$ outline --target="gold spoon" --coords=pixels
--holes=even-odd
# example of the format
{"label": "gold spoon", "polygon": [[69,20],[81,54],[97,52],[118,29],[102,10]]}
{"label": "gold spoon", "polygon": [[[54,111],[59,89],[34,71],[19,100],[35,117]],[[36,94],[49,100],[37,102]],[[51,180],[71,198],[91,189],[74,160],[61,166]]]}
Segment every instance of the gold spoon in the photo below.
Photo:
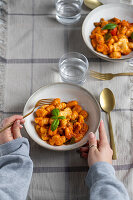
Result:
{"label": "gold spoon", "polygon": [[93,9],[103,4],[97,0],[84,0],[84,4],[91,9]]}
{"label": "gold spoon", "polygon": [[113,109],[115,105],[115,98],[111,90],[107,88],[103,89],[103,90],[100,95],[100,104],[102,109],[107,113],[108,113],[109,119],[109,128],[110,140],[110,144],[113,151],[113,160],[116,160],[117,159],[116,152],[115,144],[114,139],[112,125],[111,120],[110,113]]}

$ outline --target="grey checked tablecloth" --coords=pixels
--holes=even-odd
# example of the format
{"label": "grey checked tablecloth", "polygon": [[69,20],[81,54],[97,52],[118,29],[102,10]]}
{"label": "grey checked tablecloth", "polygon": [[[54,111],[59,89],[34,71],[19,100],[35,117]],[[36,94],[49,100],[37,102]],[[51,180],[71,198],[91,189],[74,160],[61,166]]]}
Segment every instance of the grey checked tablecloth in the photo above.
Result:
{"label": "grey checked tablecloth", "polygon": [[[133,70],[129,62],[117,63],[106,62],[91,54],[83,41],[81,33],[81,28],[83,20],[90,10],[83,6],[81,21],[72,26],[64,26],[58,23],[55,19],[55,15],[54,0],[1,0],[0,3],[0,119],[16,114],[22,114],[24,106],[26,102],[32,93],[41,87],[48,84],[61,81],[58,71],[58,62],[60,57],[65,53],[71,51],[76,51],[82,53],[87,57],[90,64],[89,69],[102,72],[129,72]],[[34,164],[34,171],[28,194],[27,200],[84,200],[88,199],[88,192],[84,182],[84,179],[88,171],[87,162],[80,157],[76,150],[69,152],[58,152],[50,151],[41,147],[34,142],[23,128],[22,134],[29,139],[31,148],[30,154]],[[117,150],[118,158],[113,164],[116,170],[116,175],[124,184],[128,191],[131,200],[133,200],[133,113],[133,77],[120,77],[104,82],[93,79],[89,77],[89,72],[88,70],[87,79],[83,86],[88,90],[99,100],[99,95],[103,88],[107,87],[112,90],[116,98],[116,106],[114,110],[111,114],[113,127]],[[102,112],[102,115],[108,135],[108,126],[106,113]]]}

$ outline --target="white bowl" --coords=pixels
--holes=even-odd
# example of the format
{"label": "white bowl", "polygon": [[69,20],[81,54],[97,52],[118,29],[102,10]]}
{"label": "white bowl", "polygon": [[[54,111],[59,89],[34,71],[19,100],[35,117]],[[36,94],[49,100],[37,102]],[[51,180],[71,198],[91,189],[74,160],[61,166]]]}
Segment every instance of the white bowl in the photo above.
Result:
{"label": "white bowl", "polygon": [[99,52],[95,51],[91,43],[90,36],[93,29],[95,28],[94,23],[95,22],[99,22],[101,18],[105,18],[103,19],[108,20],[114,17],[118,18],[121,20],[125,20],[133,23],[133,6],[131,6],[124,4],[107,4],[98,7],[89,13],[86,17],[83,23],[82,28],[82,34],[84,41],[89,49],[96,55],[101,58],[105,60],[112,61],[118,61],[127,60],[133,58],[133,51],[129,54],[121,57],[120,59],[114,59],[110,58],[106,55],[101,54],[103,53],[97,53]]}
{"label": "white bowl", "polygon": [[[101,114],[99,105],[94,97],[85,89],[79,86],[71,84],[63,83],[56,83],[51,85],[45,86],[36,91],[29,99],[26,104],[24,108],[23,115],[24,115],[30,112],[33,108],[38,100],[45,98],[61,98],[61,101],[65,101],[66,102],[72,100],[77,100],[82,107],[89,113],[89,117],[87,123],[89,126],[88,134],[91,131],[95,133],[98,127],[100,122]],[[56,146],[52,146],[41,139],[36,132],[35,128],[34,127],[34,113],[33,113],[26,118],[25,119],[25,123],[24,125],[27,132],[32,139],[41,146],[52,150],[63,151],[70,150],[78,148],[86,143],[88,139],[88,135],[87,133],[81,141],[77,143],[69,145]]]}

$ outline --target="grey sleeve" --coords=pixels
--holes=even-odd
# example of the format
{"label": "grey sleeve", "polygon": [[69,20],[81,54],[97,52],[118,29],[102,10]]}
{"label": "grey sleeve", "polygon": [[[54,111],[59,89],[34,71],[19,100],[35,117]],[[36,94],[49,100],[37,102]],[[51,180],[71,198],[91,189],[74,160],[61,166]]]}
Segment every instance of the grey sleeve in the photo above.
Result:
{"label": "grey sleeve", "polygon": [[90,200],[129,200],[129,197],[127,192],[123,184],[117,179],[115,175],[115,171],[113,167],[109,164],[105,162],[98,162],[91,166],[90,168],[87,175],[86,179],[86,183],[90,191]]}
{"label": "grey sleeve", "polygon": [[28,190],[32,175],[33,168],[33,164],[29,156],[29,143],[27,139],[22,137],[17,139],[13,140],[10,142],[0,145],[0,199],[3,200],[24,200],[26,199]]}

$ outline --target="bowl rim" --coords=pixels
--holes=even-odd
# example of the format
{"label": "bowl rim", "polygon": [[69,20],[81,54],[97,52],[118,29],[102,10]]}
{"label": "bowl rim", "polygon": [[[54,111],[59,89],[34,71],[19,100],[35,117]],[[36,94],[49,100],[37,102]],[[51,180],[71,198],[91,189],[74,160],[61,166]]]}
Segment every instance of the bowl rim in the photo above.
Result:
{"label": "bowl rim", "polygon": [[[41,87],[37,90],[29,97],[24,106],[23,113],[23,117],[25,113],[24,112],[27,105],[34,95],[38,93],[37,92],[44,88],[45,88],[56,85],[63,85],[63,84],[72,86],[76,86],[80,88],[81,89],[82,89],[90,95],[95,102],[97,106],[99,113],[98,111],[99,115],[99,121],[97,126],[95,130],[94,131],[94,135],[98,129],[100,125],[101,117],[101,112],[100,105],[96,99],[88,90],[84,88],[79,85],[74,84],[70,83],[59,82],[55,82],[55,83],[48,84]],[[43,147],[44,148],[55,151],[68,151],[79,148],[80,147],[84,145],[84,143],[85,145],[87,141],[82,143],[81,145],[75,148],[74,146],[73,148],[73,144],[71,144],[69,149],[57,149],[59,148],[53,149],[53,147],[57,147],[59,146],[54,146],[50,145],[48,146],[42,145],[42,144],[35,141],[34,137],[32,137],[32,134],[29,134],[25,125],[24,123],[24,127],[27,133],[32,139],[35,142],[39,145]]]}
{"label": "bowl rim", "polygon": [[93,54],[94,52],[94,54],[102,59],[109,61],[116,62],[122,61],[129,60],[133,58],[133,56],[132,56],[129,58],[125,58],[115,59],[107,57],[103,57],[102,54],[98,53],[96,50],[90,48],[87,43],[84,31],[85,29],[85,24],[88,20],[88,17],[94,15],[92,14],[97,13],[95,12],[101,9],[102,6],[102,8],[105,7],[105,8],[108,7],[110,8],[110,6],[115,6],[113,7],[119,6],[127,8],[129,8],[129,5],[120,3],[114,3],[116,4],[112,3],[108,3],[110,4],[106,4],[99,6],[98,7],[94,9],[88,14],[87,15],[84,20],[82,24],[82,36],[84,41],[86,45]]}

